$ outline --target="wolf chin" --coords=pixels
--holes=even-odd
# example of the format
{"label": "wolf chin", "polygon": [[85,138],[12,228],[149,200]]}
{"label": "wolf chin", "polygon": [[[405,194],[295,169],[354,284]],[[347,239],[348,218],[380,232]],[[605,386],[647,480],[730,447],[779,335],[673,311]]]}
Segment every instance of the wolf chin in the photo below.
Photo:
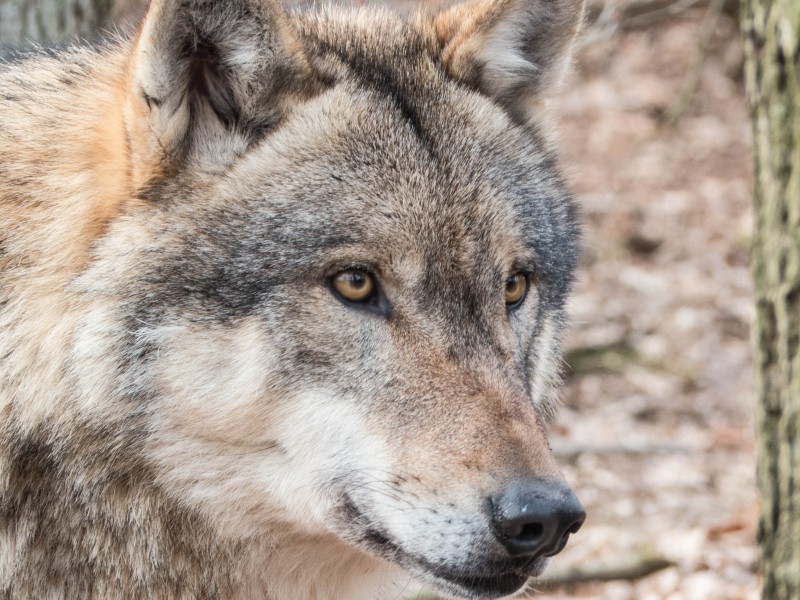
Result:
{"label": "wolf chin", "polygon": [[21,53],[0,64],[0,598],[363,600],[398,598],[411,577],[449,598],[490,599],[514,594],[542,570],[583,522],[584,512],[550,455],[545,430],[558,388],[558,345],[577,252],[576,214],[542,125],[542,103],[568,66],[583,0],[484,0],[406,17],[379,11],[334,9],[290,15],[271,0],[155,0],[135,36],[100,47]]}

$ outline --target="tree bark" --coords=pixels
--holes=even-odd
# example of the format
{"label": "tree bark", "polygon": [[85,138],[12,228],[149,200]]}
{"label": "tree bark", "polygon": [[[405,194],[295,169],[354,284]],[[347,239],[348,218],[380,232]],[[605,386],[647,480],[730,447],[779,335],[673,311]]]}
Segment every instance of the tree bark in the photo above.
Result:
{"label": "tree bark", "polygon": [[9,47],[20,46],[32,41],[44,43],[54,43],[70,41],[80,38],[91,38],[104,28],[119,27],[128,28],[143,14],[148,0],[0,0],[0,47]]}
{"label": "tree bark", "polygon": [[742,23],[747,56],[746,72],[753,119],[755,178],[754,203],[756,218],[753,249],[756,302],[755,342],[756,384],[759,400],[757,413],[758,443],[758,481],[762,497],[759,533],[764,600],[795,600],[800,598],[800,441],[797,436],[800,425],[800,4],[797,0],[743,0]]}

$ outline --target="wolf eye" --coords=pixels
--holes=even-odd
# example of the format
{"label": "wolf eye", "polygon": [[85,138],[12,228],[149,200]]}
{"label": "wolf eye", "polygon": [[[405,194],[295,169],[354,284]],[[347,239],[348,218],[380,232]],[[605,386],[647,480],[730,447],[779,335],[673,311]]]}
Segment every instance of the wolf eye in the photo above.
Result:
{"label": "wolf eye", "polygon": [[525,297],[528,287],[528,278],[526,274],[522,273],[518,273],[506,279],[505,290],[505,301],[508,308],[514,308],[521,304]]}
{"label": "wolf eye", "polygon": [[344,299],[348,301],[361,303],[369,301],[374,295],[376,286],[372,275],[362,271],[351,270],[337,273],[331,279],[331,285],[334,291]]}

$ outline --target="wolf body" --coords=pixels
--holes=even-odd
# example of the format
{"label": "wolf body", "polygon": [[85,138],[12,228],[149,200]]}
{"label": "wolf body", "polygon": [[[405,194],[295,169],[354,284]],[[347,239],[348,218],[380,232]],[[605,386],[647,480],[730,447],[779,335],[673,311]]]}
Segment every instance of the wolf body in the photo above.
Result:
{"label": "wolf body", "polygon": [[[557,345],[577,252],[574,208],[556,169],[554,152],[539,129],[539,104],[565,67],[582,12],[579,0],[498,0],[403,18],[374,10],[332,10],[290,16],[269,0],[155,0],[135,37],[102,47],[23,55],[0,65],[0,598],[171,598],[368,599],[396,597],[413,576],[451,597],[493,598],[512,593],[540,571],[583,520],[579,507],[557,471],[543,430],[558,384]],[[535,541],[545,517],[521,515],[528,498],[546,498],[560,522],[554,542]],[[338,289],[341,283],[370,291],[364,299]]]}

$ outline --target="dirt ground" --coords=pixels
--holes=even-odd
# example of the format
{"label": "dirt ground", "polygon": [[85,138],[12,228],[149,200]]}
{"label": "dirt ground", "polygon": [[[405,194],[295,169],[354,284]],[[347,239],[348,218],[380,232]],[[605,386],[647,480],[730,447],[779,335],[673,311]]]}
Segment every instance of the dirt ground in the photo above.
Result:
{"label": "dirt ground", "polygon": [[568,379],[561,413],[552,443],[589,514],[585,525],[550,568],[551,579],[601,576],[658,557],[675,565],[640,579],[566,585],[540,581],[531,597],[625,600],[733,600],[757,598],[756,497],[754,488],[753,389],[749,330],[753,314],[749,253],[752,217],[749,115],[741,75],[741,50],[735,20],[722,14],[712,35],[696,95],[674,127],[663,123],[691,71],[705,10],[698,10],[632,30],[612,32],[600,23],[589,29],[573,81],[553,103],[559,115],[563,161],[582,210],[585,229],[584,258],[571,308],[573,325],[567,344]]}

